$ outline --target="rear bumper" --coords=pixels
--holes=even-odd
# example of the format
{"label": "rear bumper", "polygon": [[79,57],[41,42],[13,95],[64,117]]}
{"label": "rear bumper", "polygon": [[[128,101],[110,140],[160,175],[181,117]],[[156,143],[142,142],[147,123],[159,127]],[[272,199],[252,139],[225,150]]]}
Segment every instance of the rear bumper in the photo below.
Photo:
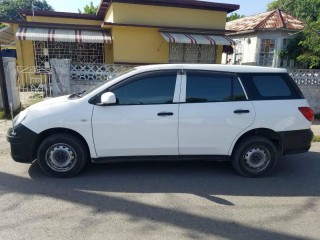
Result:
{"label": "rear bumper", "polygon": [[283,155],[301,153],[306,152],[310,149],[313,137],[313,132],[309,129],[304,129],[306,130],[289,131],[281,132],[279,133],[281,137],[283,150]]}
{"label": "rear bumper", "polygon": [[13,134],[12,129],[12,128],[9,129],[7,133],[7,140],[10,144],[11,148],[11,155],[14,161],[24,163],[31,163],[35,158],[33,155],[33,150],[36,142],[37,136],[37,134],[20,123],[19,125],[15,127],[15,130]]}

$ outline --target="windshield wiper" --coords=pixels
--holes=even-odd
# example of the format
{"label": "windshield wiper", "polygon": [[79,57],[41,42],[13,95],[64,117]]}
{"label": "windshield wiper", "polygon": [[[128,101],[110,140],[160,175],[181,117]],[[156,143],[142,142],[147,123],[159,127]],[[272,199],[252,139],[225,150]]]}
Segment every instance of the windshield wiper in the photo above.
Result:
{"label": "windshield wiper", "polygon": [[87,91],[85,89],[84,91],[77,93],[71,94],[69,97],[69,99],[76,97],[78,98],[82,98],[83,96],[81,95]]}

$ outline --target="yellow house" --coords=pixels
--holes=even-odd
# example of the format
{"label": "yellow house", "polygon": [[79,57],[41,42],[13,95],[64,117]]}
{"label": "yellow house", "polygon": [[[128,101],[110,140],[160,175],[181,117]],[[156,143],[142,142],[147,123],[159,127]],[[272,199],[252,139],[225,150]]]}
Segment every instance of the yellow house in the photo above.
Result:
{"label": "yellow house", "polygon": [[233,41],[225,36],[226,15],[240,8],[236,5],[192,0],[179,0],[175,1],[165,0],[154,1],[150,0],[102,0],[96,15],[60,12],[30,11],[19,11],[26,20],[21,22],[0,20],[12,26],[16,45],[18,66],[35,67],[40,70],[45,69],[50,69],[50,59],[71,59],[73,63],[90,64],[130,64],[135,65],[161,63],[175,63],[179,62],[200,63],[221,63],[223,47],[233,45]]}

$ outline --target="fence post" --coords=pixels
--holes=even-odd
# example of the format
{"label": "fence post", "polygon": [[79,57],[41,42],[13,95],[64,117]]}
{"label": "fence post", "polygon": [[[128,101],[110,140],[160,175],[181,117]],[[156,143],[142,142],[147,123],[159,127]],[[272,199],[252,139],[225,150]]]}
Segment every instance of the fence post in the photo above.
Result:
{"label": "fence post", "polygon": [[[4,71],[4,69],[2,55],[0,54],[0,86],[1,94],[3,105],[3,109],[5,114],[9,115],[10,113],[10,109],[8,97],[6,82]],[[0,52],[1,54],[1,46],[0,48]]]}
{"label": "fence post", "polygon": [[4,73],[6,82],[7,92],[9,104],[10,105],[11,103],[14,111],[20,108],[20,100],[18,86],[17,81],[17,77],[16,58],[4,57],[3,60]]}

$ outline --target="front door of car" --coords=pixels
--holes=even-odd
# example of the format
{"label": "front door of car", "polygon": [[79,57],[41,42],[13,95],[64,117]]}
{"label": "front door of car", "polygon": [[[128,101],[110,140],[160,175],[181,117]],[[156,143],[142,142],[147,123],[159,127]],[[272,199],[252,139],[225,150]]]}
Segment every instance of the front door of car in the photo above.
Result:
{"label": "front door of car", "polygon": [[238,78],[234,74],[217,73],[206,71],[188,71],[183,77],[181,91],[181,102],[179,112],[179,150],[181,155],[228,155],[230,147],[237,136],[253,123],[255,115],[253,104],[249,101],[247,101],[247,97]]}
{"label": "front door of car", "polygon": [[158,155],[178,155],[178,138],[177,134],[178,128],[178,104],[180,91],[181,75],[177,75],[177,70],[170,70],[166,71],[157,71],[139,74],[123,81],[113,86],[106,90],[115,94],[117,100],[116,104],[108,106],[101,106],[95,105],[93,110],[92,123],[93,134],[95,147],[98,157],[135,156]]}

